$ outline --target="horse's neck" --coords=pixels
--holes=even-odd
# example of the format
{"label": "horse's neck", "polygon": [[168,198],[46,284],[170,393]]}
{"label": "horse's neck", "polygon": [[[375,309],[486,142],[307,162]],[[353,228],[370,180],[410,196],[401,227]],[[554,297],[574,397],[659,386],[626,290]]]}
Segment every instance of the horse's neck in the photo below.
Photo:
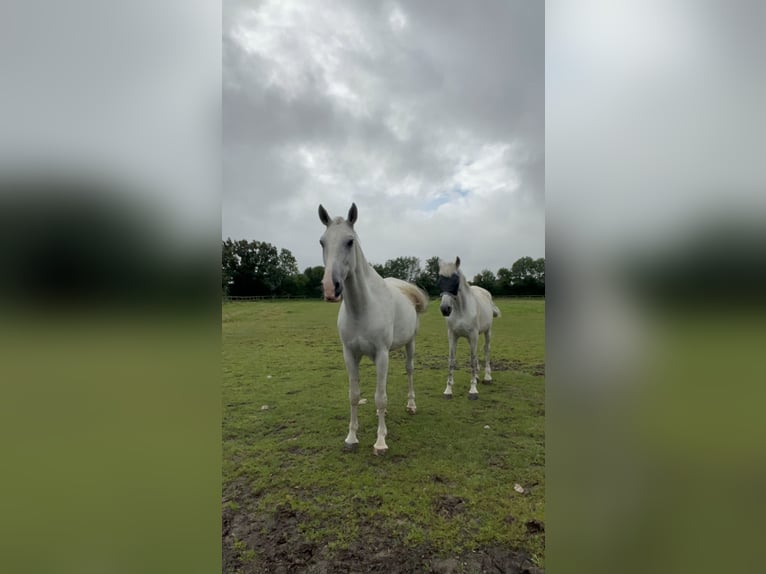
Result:
{"label": "horse's neck", "polygon": [[461,312],[470,312],[471,309],[475,307],[473,296],[469,285],[465,279],[461,275],[461,281],[457,296],[457,305]]}
{"label": "horse's neck", "polygon": [[344,282],[343,299],[349,313],[353,315],[358,315],[370,309],[369,301],[371,297],[371,289],[375,283],[382,280],[368,263],[357,241],[355,245],[356,253],[356,266],[354,270],[349,273]]}

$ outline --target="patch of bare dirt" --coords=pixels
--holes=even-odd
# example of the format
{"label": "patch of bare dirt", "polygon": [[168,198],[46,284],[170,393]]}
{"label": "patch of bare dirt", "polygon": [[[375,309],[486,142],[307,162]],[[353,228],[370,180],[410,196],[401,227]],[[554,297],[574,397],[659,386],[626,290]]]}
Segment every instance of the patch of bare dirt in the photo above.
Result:
{"label": "patch of bare dirt", "polygon": [[[394,536],[381,534],[376,525],[371,523],[361,530],[358,538],[347,549],[332,553],[324,545],[308,541],[300,529],[304,517],[286,506],[277,507],[271,513],[259,513],[252,511],[260,493],[250,492],[244,483],[234,483],[227,487],[223,500],[222,527],[222,553],[224,574],[349,574],[354,573],[393,574],[421,572],[437,574],[544,574],[525,553],[498,547],[488,548],[462,555],[444,556],[434,552],[425,545],[414,547],[406,546]],[[460,497],[442,496],[435,501],[438,510],[450,516],[463,511],[464,502]],[[539,525],[527,523],[527,529],[531,534]]]}
{"label": "patch of bare dirt", "polygon": [[[534,364],[530,365],[516,360],[508,360],[500,358],[491,360],[491,366],[493,371],[519,371],[528,373],[534,376],[545,376],[545,363]],[[465,367],[470,367],[467,363]],[[482,364],[480,360],[480,365]]]}
{"label": "patch of bare dirt", "polygon": [[539,533],[544,532],[544,525],[541,521],[535,520],[530,520],[525,523],[526,530],[531,534],[535,534]]}
{"label": "patch of bare dirt", "polygon": [[461,513],[465,511],[465,502],[462,498],[450,495],[442,495],[437,498],[434,504],[437,512],[442,515],[449,518]]}

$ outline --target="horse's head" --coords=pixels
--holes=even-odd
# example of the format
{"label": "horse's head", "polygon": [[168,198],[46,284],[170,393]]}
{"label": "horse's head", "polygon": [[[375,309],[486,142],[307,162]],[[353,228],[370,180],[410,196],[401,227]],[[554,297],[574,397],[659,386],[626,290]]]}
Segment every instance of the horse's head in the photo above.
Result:
{"label": "horse's head", "polygon": [[461,259],[457,256],[455,262],[443,263],[440,266],[437,284],[441,294],[441,299],[440,310],[443,316],[447,317],[451,314],[454,300],[458,293],[460,286],[460,277],[459,268]]}
{"label": "horse's head", "polygon": [[322,247],[325,270],[322,282],[325,301],[339,302],[343,288],[343,284],[350,271],[356,268],[356,252],[355,245],[357,238],[353,226],[357,219],[357,207],[353,202],[346,219],[339,217],[332,219],[322,205],[319,206],[319,218],[326,227],[325,232],[319,240]]}

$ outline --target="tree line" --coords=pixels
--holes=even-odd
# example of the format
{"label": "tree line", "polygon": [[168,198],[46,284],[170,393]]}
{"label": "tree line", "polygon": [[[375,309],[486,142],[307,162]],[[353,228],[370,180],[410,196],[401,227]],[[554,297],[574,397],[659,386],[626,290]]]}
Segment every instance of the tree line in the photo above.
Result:
{"label": "tree line", "polygon": [[[324,272],[324,266],[308,267],[300,272],[295,258],[288,249],[280,249],[266,242],[228,239],[222,242],[222,288],[224,296],[284,296],[322,298],[321,282]],[[485,288],[495,296],[545,296],[545,258],[521,257],[508,268],[500,268],[496,274],[490,270],[484,270],[468,280],[472,283]],[[416,284],[434,298],[440,294],[437,285],[439,266],[438,255],[427,259],[423,268],[418,257],[406,256],[391,259],[382,264],[372,264],[376,271],[383,277],[396,277]]]}

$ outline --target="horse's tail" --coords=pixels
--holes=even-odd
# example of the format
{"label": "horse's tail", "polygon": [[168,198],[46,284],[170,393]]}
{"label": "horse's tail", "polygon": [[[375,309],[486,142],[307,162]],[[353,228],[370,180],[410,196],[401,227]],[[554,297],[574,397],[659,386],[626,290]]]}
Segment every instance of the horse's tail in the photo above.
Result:
{"label": "horse's tail", "polygon": [[415,292],[415,296],[413,300],[417,314],[421,314],[425,312],[429,302],[429,298],[426,292],[422,289],[418,287],[413,285],[413,291]]}
{"label": "horse's tail", "polygon": [[487,297],[488,295],[490,305],[491,305],[493,316],[494,317],[496,318],[501,316],[501,313],[499,309],[494,303],[491,293],[487,292]]}
{"label": "horse's tail", "polygon": [[429,301],[428,295],[419,287],[411,283],[395,278],[386,278],[385,281],[390,285],[397,288],[400,292],[408,298],[413,305],[417,314],[424,313]]}

